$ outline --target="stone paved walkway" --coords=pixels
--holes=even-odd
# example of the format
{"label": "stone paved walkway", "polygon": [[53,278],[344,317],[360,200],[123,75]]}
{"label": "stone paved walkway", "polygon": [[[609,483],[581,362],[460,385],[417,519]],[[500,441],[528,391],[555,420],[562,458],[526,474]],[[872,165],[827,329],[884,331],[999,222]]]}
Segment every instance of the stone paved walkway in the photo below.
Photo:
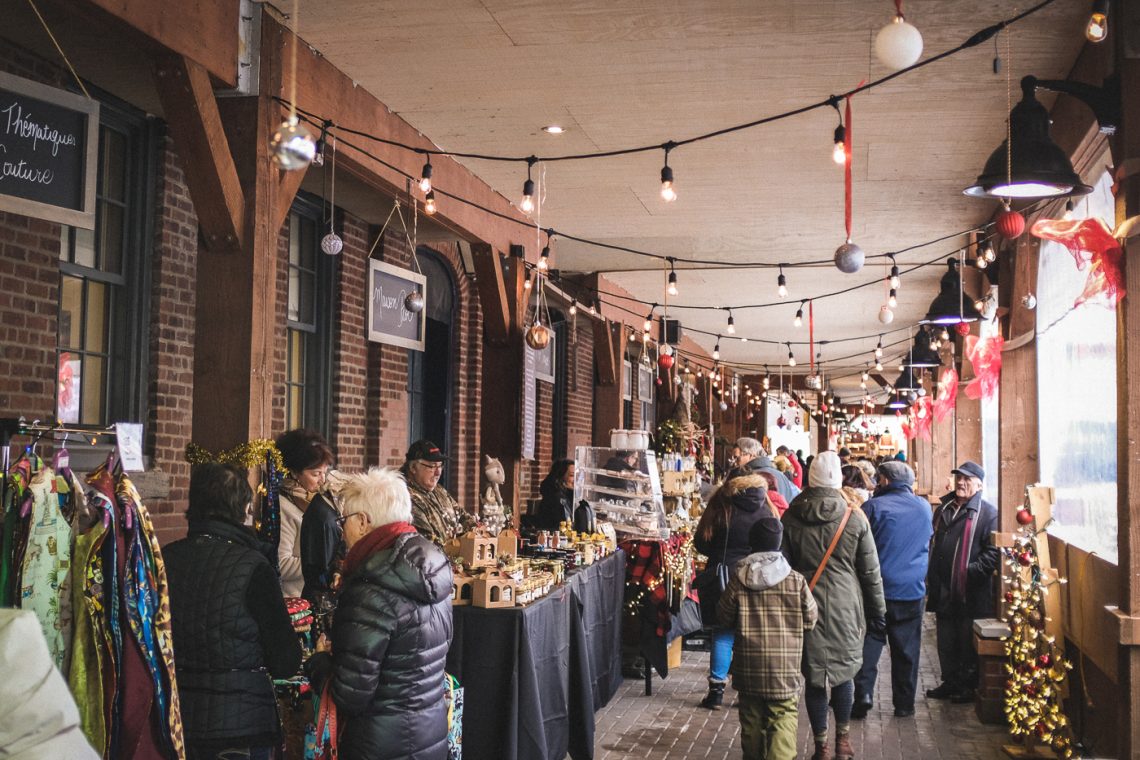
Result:
{"label": "stone paved walkway", "polygon": [[[740,757],[739,726],[734,697],[732,710],[706,711],[696,706],[706,691],[708,653],[684,652],[681,667],[672,671],[667,679],[654,678],[654,696],[644,697],[644,681],[627,679],[609,705],[597,714],[596,760],[639,758],[646,760],[680,760],[684,759],[735,760]],[[925,699],[925,690],[939,684],[932,615],[926,617],[916,716],[904,719],[895,718],[891,706],[888,651],[884,649],[874,708],[864,721],[852,721],[852,740],[857,760],[936,759],[1007,760],[999,746],[1008,740],[1004,729],[979,723],[972,705],[953,705],[948,702]],[[801,701],[799,720],[800,758],[810,758],[814,749],[806,713]],[[725,697],[735,696],[730,687]]]}

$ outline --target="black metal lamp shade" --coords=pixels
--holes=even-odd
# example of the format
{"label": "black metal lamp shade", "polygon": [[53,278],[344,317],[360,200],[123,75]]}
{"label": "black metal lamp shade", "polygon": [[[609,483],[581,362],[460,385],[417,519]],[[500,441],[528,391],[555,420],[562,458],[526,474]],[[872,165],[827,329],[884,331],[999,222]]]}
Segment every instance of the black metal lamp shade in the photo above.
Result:
{"label": "black metal lamp shade", "polygon": [[952,258],[947,261],[948,270],[941,279],[939,293],[932,302],[925,317],[919,321],[923,324],[935,324],[944,325],[978,321],[982,316],[973,303],[973,299],[964,295],[961,291],[961,283],[957,258]]}
{"label": "black metal lamp shade", "polygon": [[941,359],[939,355],[931,346],[930,333],[924,329],[920,329],[908,354],[906,360],[902,363],[904,367],[923,368],[935,368],[941,366]]}
{"label": "black metal lamp shade", "polygon": [[921,384],[914,376],[912,369],[907,366],[900,374],[893,387],[898,392],[916,392],[921,388]]}

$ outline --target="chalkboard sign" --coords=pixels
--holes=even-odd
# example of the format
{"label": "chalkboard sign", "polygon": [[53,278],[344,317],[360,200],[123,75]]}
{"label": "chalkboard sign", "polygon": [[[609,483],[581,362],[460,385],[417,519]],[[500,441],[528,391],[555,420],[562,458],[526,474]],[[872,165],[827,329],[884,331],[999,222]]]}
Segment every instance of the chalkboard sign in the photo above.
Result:
{"label": "chalkboard sign", "polygon": [[535,364],[535,375],[536,379],[553,384],[555,381],[555,354],[556,336],[551,330],[551,337],[545,348],[537,351],[527,346],[526,350],[535,354],[534,362]]}
{"label": "chalkboard sign", "polygon": [[0,210],[48,220],[71,226],[94,229],[98,146],[99,106],[96,101],[35,82],[0,72]]}
{"label": "chalkboard sign", "polygon": [[415,313],[406,309],[405,300],[408,295],[416,291],[426,294],[426,277],[421,274],[375,260],[370,260],[368,303],[368,340],[423,351],[426,309]]}

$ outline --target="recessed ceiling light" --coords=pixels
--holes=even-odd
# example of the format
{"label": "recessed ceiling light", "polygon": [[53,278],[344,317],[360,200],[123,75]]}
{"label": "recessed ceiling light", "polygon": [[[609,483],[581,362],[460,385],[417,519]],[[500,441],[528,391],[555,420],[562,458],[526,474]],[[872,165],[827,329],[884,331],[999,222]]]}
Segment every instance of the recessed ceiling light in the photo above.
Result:
{"label": "recessed ceiling light", "polygon": [[549,125],[542,127],[542,131],[543,131],[549,134],[561,134],[566,131],[564,127],[557,125]]}

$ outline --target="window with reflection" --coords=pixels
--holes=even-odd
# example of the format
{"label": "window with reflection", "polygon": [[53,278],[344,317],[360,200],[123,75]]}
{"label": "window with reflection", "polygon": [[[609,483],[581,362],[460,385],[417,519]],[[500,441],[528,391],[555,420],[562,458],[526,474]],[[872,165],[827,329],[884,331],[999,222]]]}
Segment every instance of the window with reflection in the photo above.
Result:
{"label": "window with reflection", "polygon": [[286,368],[286,429],[305,427],[329,434],[329,409],[331,402],[332,328],[336,256],[325,255],[320,249],[320,239],[327,227],[319,200],[299,195],[290,212],[288,224],[288,244],[286,322],[287,359]]}
{"label": "window with reflection", "polygon": [[[1085,285],[1089,270],[1078,270],[1070,252],[1060,243],[1041,241],[1037,290],[1037,344],[1040,470],[1042,483],[1056,487],[1055,521],[1049,530],[1072,544],[1115,562],[1117,558],[1117,496],[1116,311],[1094,303],[1074,304]],[[1073,213],[1076,218],[1101,217],[1113,228],[1114,212],[1110,176],[1103,175],[1091,195],[1077,201]]]}

